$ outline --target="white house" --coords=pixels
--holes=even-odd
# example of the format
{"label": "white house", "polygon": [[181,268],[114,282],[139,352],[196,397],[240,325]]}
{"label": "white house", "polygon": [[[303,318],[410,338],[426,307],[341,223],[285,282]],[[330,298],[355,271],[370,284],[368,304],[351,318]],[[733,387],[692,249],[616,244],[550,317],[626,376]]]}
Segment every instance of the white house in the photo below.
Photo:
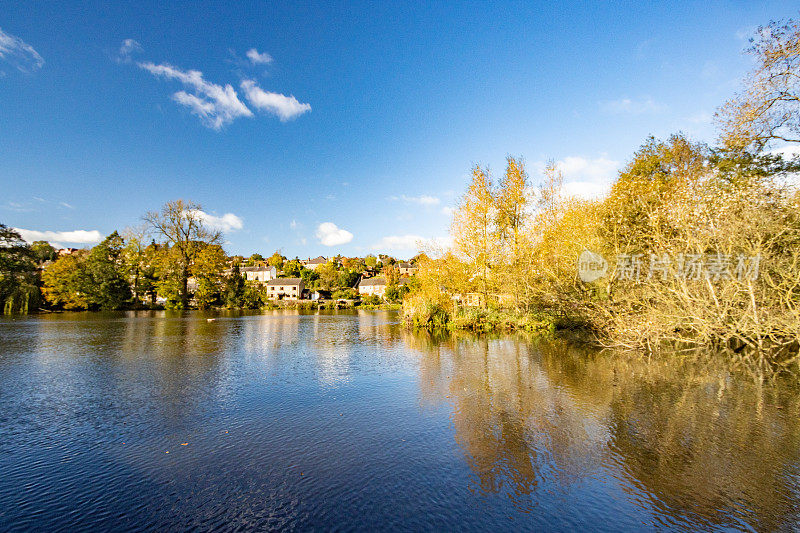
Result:
{"label": "white house", "polygon": [[304,284],[301,278],[276,278],[266,282],[267,295],[269,299],[302,299],[303,296]]}
{"label": "white house", "polygon": [[[362,278],[358,284],[358,290],[360,295],[375,295],[383,298],[387,285],[385,277],[381,276],[369,278]],[[408,282],[408,278],[402,278],[397,281],[397,286],[403,286]]]}
{"label": "white house", "polygon": [[319,266],[328,262],[326,258],[322,256],[318,256],[317,258],[311,259],[306,260],[301,262],[306,269],[315,270]]}
{"label": "white house", "polygon": [[400,275],[406,275],[410,276],[416,274],[418,268],[410,263],[406,262],[401,262],[397,264],[399,271]]}
{"label": "white house", "polygon": [[258,267],[246,267],[240,268],[240,272],[244,275],[247,281],[255,281],[264,283],[277,278],[277,271],[275,266],[260,266]]}

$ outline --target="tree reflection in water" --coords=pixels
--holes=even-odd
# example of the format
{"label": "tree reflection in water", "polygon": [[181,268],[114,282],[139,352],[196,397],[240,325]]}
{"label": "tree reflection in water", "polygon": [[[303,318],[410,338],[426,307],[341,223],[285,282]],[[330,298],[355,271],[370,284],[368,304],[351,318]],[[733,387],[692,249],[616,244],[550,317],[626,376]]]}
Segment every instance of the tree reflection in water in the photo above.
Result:
{"label": "tree reflection in water", "polygon": [[713,358],[703,361],[679,358],[648,360],[630,355],[581,349],[560,341],[539,342],[519,337],[436,336],[407,332],[404,341],[420,353],[420,389],[425,403],[451,402],[456,440],[475,476],[474,490],[507,495],[519,508],[533,509],[537,490],[559,491],[589,480],[608,480],[622,484],[627,499],[654,512],[658,525],[706,524],[711,527],[739,527],[763,529],[794,527],[800,519],[797,501],[800,494],[800,430],[797,416],[800,408],[798,389],[789,379],[766,386],[733,374]]}

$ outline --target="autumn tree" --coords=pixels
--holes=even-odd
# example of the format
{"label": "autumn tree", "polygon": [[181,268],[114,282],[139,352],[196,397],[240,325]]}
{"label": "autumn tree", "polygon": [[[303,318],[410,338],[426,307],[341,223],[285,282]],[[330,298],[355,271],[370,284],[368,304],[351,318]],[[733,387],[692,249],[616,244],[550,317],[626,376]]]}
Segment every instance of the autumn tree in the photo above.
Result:
{"label": "autumn tree", "polygon": [[149,212],[143,218],[153,232],[165,241],[170,247],[169,259],[177,262],[168,269],[173,275],[178,283],[178,290],[180,303],[183,308],[188,307],[189,298],[188,281],[192,265],[198,253],[207,245],[220,244],[222,240],[221,232],[208,228],[204,223],[204,214],[200,205],[189,201],[178,200],[167,202],[159,211]]}
{"label": "autumn tree", "polygon": [[726,148],[736,151],[762,152],[772,141],[800,142],[800,21],[790,20],[784,24],[774,22],[758,29],[755,37],[750,40],[752,45],[749,51],[756,59],[756,67],[745,80],[745,89],[720,108],[715,117],[722,130],[721,141]]}
{"label": "autumn tree", "polygon": [[267,261],[267,265],[275,267],[277,271],[281,271],[283,268],[284,262],[286,258],[280,253],[280,249],[279,251],[274,252]]}
{"label": "autumn tree", "polygon": [[90,307],[91,303],[85,289],[89,282],[84,264],[89,251],[82,251],[60,257],[43,271],[42,276],[43,285],[42,292],[48,304],[55,307],[67,310],[84,310]]}
{"label": "autumn tree", "polygon": [[530,189],[528,176],[525,170],[523,161],[509,156],[505,173],[499,184],[496,194],[496,222],[503,253],[505,259],[502,270],[503,288],[513,294],[518,308],[520,304],[520,298],[525,286],[522,282],[525,276],[526,264],[525,258],[529,249],[526,231],[526,225],[530,216]]}
{"label": "autumn tree", "polygon": [[474,268],[473,274],[478,290],[483,295],[483,306],[487,303],[490,292],[494,289],[494,279],[493,270],[497,257],[498,248],[497,235],[495,231],[496,209],[492,187],[492,181],[488,172],[476,165],[472,170],[472,180],[453,217],[451,232],[455,251],[466,259]]}
{"label": "autumn tree", "polygon": [[338,286],[339,274],[338,270],[333,262],[327,262],[320,265],[313,271],[319,276],[319,288],[330,291]]}
{"label": "autumn tree", "polygon": [[147,232],[148,228],[143,224],[139,226],[127,228],[123,231],[123,236],[125,240],[125,245],[122,251],[123,262],[125,266],[130,280],[133,302],[134,306],[139,305],[143,294],[145,294],[150,284],[148,279],[148,274],[153,274],[154,268],[151,264],[152,254],[148,254]]}

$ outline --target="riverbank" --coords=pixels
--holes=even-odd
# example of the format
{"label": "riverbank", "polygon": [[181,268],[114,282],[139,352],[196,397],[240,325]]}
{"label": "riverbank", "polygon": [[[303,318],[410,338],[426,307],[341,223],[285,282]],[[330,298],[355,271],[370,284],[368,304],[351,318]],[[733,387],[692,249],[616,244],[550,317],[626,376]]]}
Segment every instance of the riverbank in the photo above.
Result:
{"label": "riverbank", "polygon": [[404,324],[415,329],[458,331],[472,331],[478,333],[522,331],[543,335],[553,335],[557,330],[575,326],[563,318],[544,312],[519,313],[511,310],[492,308],[464,307],[452,307],[442,303],[418,298],[405,299],[402,306]]}

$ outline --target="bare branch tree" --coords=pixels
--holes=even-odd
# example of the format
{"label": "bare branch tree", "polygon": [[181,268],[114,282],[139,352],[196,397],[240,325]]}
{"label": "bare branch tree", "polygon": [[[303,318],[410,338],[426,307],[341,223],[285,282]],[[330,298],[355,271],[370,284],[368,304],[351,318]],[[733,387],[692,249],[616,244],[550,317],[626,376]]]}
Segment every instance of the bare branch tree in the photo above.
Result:
{"label": "bare branch tree", "polygon": [[152,232],[177,252],[176,256],[179,261],[180,286],[181,302],[187,308],[189,298],[188,289],[188,280],[190,273],[190,268],[197,254],[208,244],[222,244],[222,234],[205,226],[204,221],[205,215],[200,205],[191,201],[178,200],[168,202],[158,211],[149,212],[142,218],[148,225]]}

